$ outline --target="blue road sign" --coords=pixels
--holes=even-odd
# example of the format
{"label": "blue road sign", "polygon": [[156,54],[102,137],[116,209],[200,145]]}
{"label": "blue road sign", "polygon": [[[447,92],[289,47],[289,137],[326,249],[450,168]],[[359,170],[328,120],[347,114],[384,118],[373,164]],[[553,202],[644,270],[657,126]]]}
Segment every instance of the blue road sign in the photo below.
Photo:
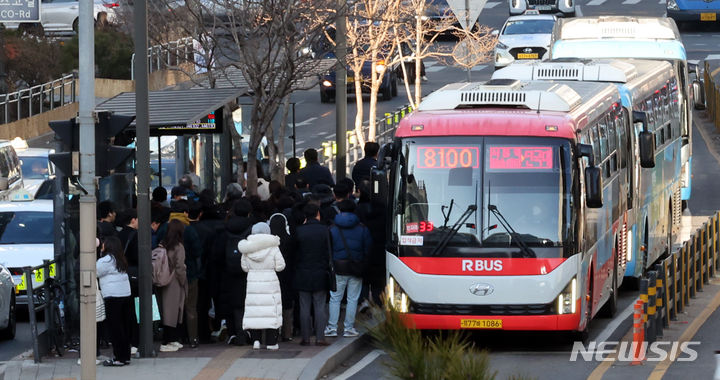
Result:
{"label": "blue road sign", "polygon": [[40,0],[0,0],[0,22],[40,22]]}

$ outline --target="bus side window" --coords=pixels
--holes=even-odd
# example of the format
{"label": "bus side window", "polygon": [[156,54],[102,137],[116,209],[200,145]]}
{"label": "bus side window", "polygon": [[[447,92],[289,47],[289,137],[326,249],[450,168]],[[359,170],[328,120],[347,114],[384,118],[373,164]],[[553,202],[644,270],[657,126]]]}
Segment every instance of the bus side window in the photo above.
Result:
{"label": "bus side window", "polygon": [[599,166],[602,159],[600,152],[600,141],[598,133],[597,124],[592,127],[591,133],[592,145],[593,149],[593,153],[595,160],[595,165]]}
{"label": "bus side window", "polygon": [[605,115],[606,123],[608,130],[608,142],[609,148],[608,152],[610,157],[610,167],[613,172],[617,171],[617,135],[614,122],[614,116],[610,115]]}
{"label": "bus side window", "polygon": [[608,158],[608,139],[607,126],[605,125],[606,119],[601,119],[599,126],[601,159],[599,161],[604,163],[603,171],[604,171],[605,177],[609,177],[611,173],[610,162]]}
{"label": "bus side window", "polygon": [[618,159],[620,164],[620,168],[624,169],[627,165],[627,155],[628,153],[627,148],[627,144],[624,144],[626,137],[623,114],[622,111],[614,120],[616,133],[617,133],[617,143]]}

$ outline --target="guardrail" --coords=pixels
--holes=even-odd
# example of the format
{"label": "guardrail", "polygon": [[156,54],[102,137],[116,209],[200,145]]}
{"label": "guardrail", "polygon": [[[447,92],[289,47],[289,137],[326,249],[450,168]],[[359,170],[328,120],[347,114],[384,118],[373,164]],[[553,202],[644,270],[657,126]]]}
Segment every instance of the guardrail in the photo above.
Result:
{"label": "guardrail", "polygon": [[[192,37],[185,37],[178,40],[148,47],[147,60],[148,58],[148,73],[150,73],[168,68],[176,67],[183,63],[190,62],[194,62],[194,49]],[[134,80],[134,74],[135,54],[133,53],[131,57],[131,79]]]}
{"label": "guardrail", "polygon": [[0,124],[10,123],[24,118],[33,116],[72,103],[76,102],[76,73],[72,73],[64,75],[60,78],[55,80],[11,93],[4,94],[0,94]]}
{"label": "guardrail", "polygon": [[[668,326],[685,308],[696,295],[720,269],[720,240],[717,236],[720,232],[720,211],[704,224],[678,249],[647,272],[647,278],[643,278],[640,283],[640,295],[636,303],[636,313],[634,327],[634,338],[642,337],[638,344],[641,345],[643,340],[650,344],[663,335],[663,329]],[[639,351],[635,355],[636,362],[641,361],[645,354]],[[647,348],[645,344],[643,350]]]}
{"label": "guardrail", "polygon": [[704,82],[706,105],[708,114],[717,129],[720,130],[720,60],[705,60]]}
{"label": "guardrail", "polygon": [[[392,141],[393,135],[401,119],[414,110],[410,105],[406,105],[391,113],[385,113],[383,118],[376,120],[377,131],[375,141],[382,146],[384,144]],[[350,173],[355,163],[364,157],[364,147],[360,143],[354,130],[347,131],[346,142],[347,151],[346,162],[346,172]],[[335,159],[337,152],[336,142],[333,140],[322,142],[322,147],[317,149],[319,156],[319,162],[325,165],[334,176],[336,174]],[[367,121],[363,127],[364,134],[368,129]],[[305,165],[304,158],[300,157],[301,165]]]}
{"label": "guardrail", "polygon": [[[48,291],[48,278],[54,278],[56,265],[55,261],[43,260],[43,264],[35,267],[27,267],[23,268],[24,274],[21,283],[25,287],[28,301],[28,309],[33,349],[33,356],[35,364],[41,362],[42,355],[48,351],[51,344],[49,341],[49,334],[55,329],[54,320],[51,316],[51,310],[49,306],[53,304],[53,292]],[[38,333],[38,328],[36,312],[44,311],[44,318],[46,327],[45,331]],[[44,297],[36,297],[41,301],[36,306],[35,302],[37,291],[42,289],[44,290]],[[41,282],[40,286],[34,287],[32,279],[36,282]]]}

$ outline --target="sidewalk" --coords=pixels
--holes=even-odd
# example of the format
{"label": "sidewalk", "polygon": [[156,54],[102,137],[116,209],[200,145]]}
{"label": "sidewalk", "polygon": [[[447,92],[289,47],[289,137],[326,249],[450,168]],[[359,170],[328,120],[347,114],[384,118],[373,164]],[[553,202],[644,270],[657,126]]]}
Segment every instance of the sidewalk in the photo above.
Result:
{"label": "sidewalk", "polygon": [[[260,350],[253,350],[251,346],[230,346],[220,343],[200,345],[196,350],[187,347],[173,353],[158,353],[157,358],[132,359],[131,365],[123,367],[109,367],[97,366],[97,379],[106,380],[151,380],[161,379],[184,380],[218,380],[313,379],[318,378],[322,372],[329,371],[335,363],[352,354],[362,342],[363,335],[355,338],[327,338],[331,345],[326,347],[310,346],[299,346],[299,337],[293,342],[280,343],[280,349],[276,351]],[[44,358],[42,363],[34,364],[31,352],[4,363],[0,370],[4,380],[80,380],[81,368],[78,364],[79,353],[70,352],[61,358]],[[104,356],[111,356],[111,349],[101,351]]]}

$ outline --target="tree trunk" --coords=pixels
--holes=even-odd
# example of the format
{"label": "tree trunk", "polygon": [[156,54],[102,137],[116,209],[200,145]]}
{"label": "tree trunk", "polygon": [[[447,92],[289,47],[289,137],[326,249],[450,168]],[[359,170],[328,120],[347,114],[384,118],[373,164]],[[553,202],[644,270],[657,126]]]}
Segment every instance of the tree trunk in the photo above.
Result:
{"label": "tree trunk", "polygon": [[277,135],[277,159],[276,164],[272,167],[276,169],[271,174],[271,178],[279,181],[283,185],[285,185],[285,159],[286,155],[285,146],[285,134],[288,124],[288,117],[291,105],[290,102],[290,97],[289,95],[285,97],[283,105],[283,111],[281,123]]}
{"label": "tree trunk", "polygon": [[382,80],[382,76],[375,72],[376,68],[377,67],[373,56],[373,62],[371,68],[372,71],[371,76],[372,79],[371,84],[371,88],[369,108],[368,121],[368,128],[367,141],[375,141],[376,129],[377,98],[379,90],[380,85]]}
{"label": "tree trunk", "polygon": [[356,113],[354,129],[359,142],[363,147],[365,142],[365,137],[363,129],[364,105],[363,101],[362,92],[362,76],[359,72],[361,70],[354,70],[354,78],[356,101]]}
{"label": "tree trunk", "polygon": [[422,78],[421,67],[422,51],[421,44],[424,43],[423,34],[423,23],[419,16],[416,20],[416,28],[415,61],[415,104],[414,108],[420,104],[422,98],[421,83]]}

